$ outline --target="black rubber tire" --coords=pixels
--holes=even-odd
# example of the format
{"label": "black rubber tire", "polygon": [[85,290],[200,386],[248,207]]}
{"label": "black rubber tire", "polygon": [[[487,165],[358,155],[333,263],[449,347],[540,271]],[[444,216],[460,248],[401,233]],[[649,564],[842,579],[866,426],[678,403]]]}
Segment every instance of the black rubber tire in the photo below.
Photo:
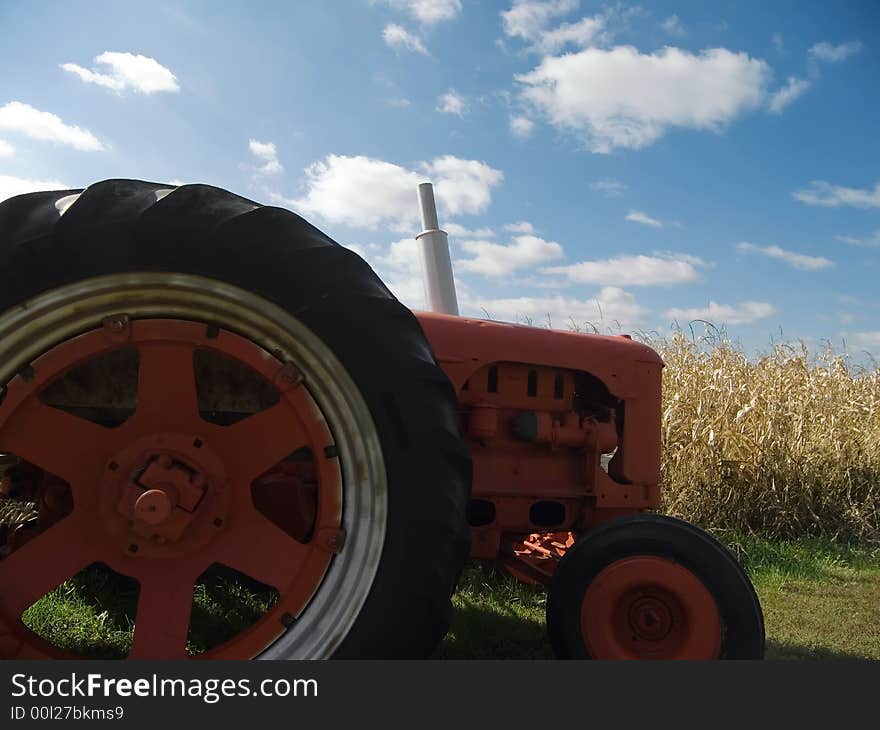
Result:
{"label": "black rubber tire", "polygon": [[[380,437],[388,480],[388,523],[380,565],[364,607],[334,656],[348,658],[427,657],[447,631],[451,610],[450,598],[469,550],[470,532],[466,520],[472,470],[469,452],[461,436],[454,390],[436,361],[416,317],[393,296],[366,262],[287,209],[260,205],[218,188],[205,185],[184,185],[157,201],[156,191],[175,186],[132,180],[107,180],[81,190],[32,193],[12,198],[0,204],[0,313],[44,291],[97,276],[127,272],[176,272],[213,278],[257,294],[290,312],[322,339],[348,371],[366,401]],[[55,205],[60,198],[82,192],[62,217]]]}
{"label": "black rubber tire", "polygon": [[600,659],[604,657],[590,657],[581,632],[581,606],[586,589],[599,572],[614,561],[639,555],[659,556],[675,561],[695,574],[713,595],[720,613],[722,628],[721,659],[762,659],[764,652],[765,636],[763,614],[755,591],[746,573],[729,550],[706,532],[687,522],[663,515],[639,514],[610,521],[583,535],[561,560],[549,589],[546,610],[547,629],[552,646],[559,659]]}

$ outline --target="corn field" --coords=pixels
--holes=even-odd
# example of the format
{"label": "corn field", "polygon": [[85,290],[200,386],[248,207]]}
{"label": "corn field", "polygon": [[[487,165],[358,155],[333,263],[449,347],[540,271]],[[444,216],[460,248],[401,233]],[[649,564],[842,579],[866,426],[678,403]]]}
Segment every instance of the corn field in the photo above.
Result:
{"label": "corn field", "polygon": [[829,349],[812,355],[804,345],[776,344],[770,353],[751,359],[722,335],[699,339],[679,331],[664,341],[645,338],[665,359],[662,427],[663,449],[662,473],[666,511],[704,526],[784,537],[820,534],[846,539],[880,538],[880,370],[852,367],[848,358]]}

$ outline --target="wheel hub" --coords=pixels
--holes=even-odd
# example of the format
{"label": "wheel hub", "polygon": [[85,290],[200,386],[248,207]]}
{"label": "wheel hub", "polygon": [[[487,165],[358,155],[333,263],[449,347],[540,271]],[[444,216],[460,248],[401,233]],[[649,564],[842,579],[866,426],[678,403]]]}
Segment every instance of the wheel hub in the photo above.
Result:
{"label": "wheel hub", "polygon": [[[135,461],[144,465],[134,470],[126,483],[121,486],[121,496],[118,503],[118,512],[130,520],[132,533],[159,543],[178,541],[191,524],[210,487],[205,471],[196,464],[181,459],[167,449],[157,453],[148,451]],[[197,438],[193,441],[201,443]]]}
{"label": "wheel hub", "polygon": [[659,641],[666,637],[672,628],[673,620],[669,608],[660,600],[654,597],[643,597],[634,602],[629,612],[629,622],[632,630],[638,638],[647,641]]}
{"label": "wheel hub", "polygon": [[191,552],[204,546],[220,532],[225,522],[228,503],[225,473],[220,459],[199,436],[165,433],[141,439],[116,455],[107,465],[102,487],[104,527],[125,554],[140,557],[170,557]]}

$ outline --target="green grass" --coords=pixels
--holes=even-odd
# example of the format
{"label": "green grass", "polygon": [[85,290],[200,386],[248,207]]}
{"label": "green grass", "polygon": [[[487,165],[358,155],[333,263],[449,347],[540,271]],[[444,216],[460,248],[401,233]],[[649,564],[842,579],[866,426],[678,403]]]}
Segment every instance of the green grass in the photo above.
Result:
{"label": "green grass", "polygon": [[[126,657],[131,646],[138,591],[137,583],[96,563],[64,583],[25,611],[22,617],[25,624],[40,637],[54,645],[85,657],[116,659]],[[230,575],[228,571],[207,571],[195,586],[190,629],[187,642],[187,653],[194,656],[220,644],[252,625],[269,610],[278,596],[274,591],[253,584],[244,577]]]}
{"label": "green grass", "polygon": [[[775,541],[726,533],[715,533],[729,545],[747,569],[759,595],[765,617],[768,659],[880,658],[880,546],[864,547],[840,544],[820,537],[789,541]],[[472,563],[466,570],[453,601],[456,609],[452,629],[435,654],[441,658],[551,658],[553,654],[546,637],[544,621],[546,594],[541,588],[522,585],[502,571]]]}
{"label": "green grass", "polygon": [[[767,659],[880,658],[880,545],[854,546],[818,538],[776,541],[731,533],[715,532],[731,548],[749,572],[764,609],[767,633]],[[466,569],[453,600],[455,608],[453,627],[434,655],[439,658],[553,658],[544,628],[545,591],[541,588],[524,585],[489,564],[471,563]],[[137,588],[133,581],[93,567],[68,581],[27,610],[23,618],[31,628],[50,642],[94,659],[124,657],[130,646]],[[221,573],[206,576],[196,587],[188,651],[192,655],[223,642],[258,619],[271,605],[275,597]]]}

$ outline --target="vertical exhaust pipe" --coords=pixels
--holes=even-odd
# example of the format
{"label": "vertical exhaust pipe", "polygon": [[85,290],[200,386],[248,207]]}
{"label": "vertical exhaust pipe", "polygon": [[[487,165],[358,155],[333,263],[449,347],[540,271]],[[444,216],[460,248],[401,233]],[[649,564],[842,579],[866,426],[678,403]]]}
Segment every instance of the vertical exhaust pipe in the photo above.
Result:
{"label": "vertical exhaust pipe", "polygon": [[447,233],[439,228],[432,183],[420,183],[418,187],[418,192],[423,230],[417,236],[422,264],[423,278],[427,308],[431,311],[454,315],[459,313],[447,237]]}

